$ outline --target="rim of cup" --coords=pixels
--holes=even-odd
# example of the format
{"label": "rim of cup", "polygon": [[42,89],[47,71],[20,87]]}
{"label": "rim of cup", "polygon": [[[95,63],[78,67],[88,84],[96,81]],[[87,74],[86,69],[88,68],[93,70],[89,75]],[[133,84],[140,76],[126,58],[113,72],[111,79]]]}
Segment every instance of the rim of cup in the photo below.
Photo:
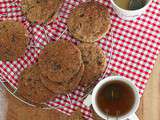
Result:
{"label": "rim of cup", "polygon": [[146,10],[144,9],[149,8],[147,7],[151,4],[152,0],[146,0],[146,3],[142,8],[134,10],[127,10],[120,7],[113,1],[115,0],[110,0],[112,4],[122,11],[127,12],[137,12],[142,10]]}
{"label": "rim of cup", "polygon": [[[130,116],[136,112],[139,106],[140,100],[139,92],[137,88],[133,82],[129,79],[125,77],[121,76],[111,76],[109,77],[108,77],[104,79],[97,84],[93,90],[92,95],[92,104],[93,108],[95,111],[101,118],[106,119],[107,119],[107,116],[103,113],[101,111],[98,107],[96,102],[96,98],[98,90],[107,82],[109,82],[115,80],[119,80],[126,83],[133,89],[135,97],[135,102],[132,108],[129,112],[124,115],[118,117],[120,120],[123,119],[121,120],[125,119]],[[109,120],[110,120],[114,119],[115,120],[115,118],[116,117],[109,116]]]}

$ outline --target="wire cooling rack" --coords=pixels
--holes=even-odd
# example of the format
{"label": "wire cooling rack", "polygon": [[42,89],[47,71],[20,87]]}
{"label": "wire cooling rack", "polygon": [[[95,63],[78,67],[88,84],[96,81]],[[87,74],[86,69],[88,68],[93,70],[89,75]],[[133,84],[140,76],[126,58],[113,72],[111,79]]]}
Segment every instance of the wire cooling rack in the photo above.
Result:
{"label": "wire cooling rack", "polygon": [[[104,78],[106,74],[107,74],[111,73],[108,71],[108,67],[109,67],[112,56],[113,49],[114,43],[113,37],[112,36],[112,40],[110,51],[107,56],[109,56],[109,60],[106,68],[103,74],[100,79],[99,79],[95,82],[90,85],[92,86],[88,86],[85,91],[85,95],[81,98],[84,99],[85,99],[85,98],[92,90],[95,85],[96,85],[97,81],[98,81]],[[0,75],[0,81],[2,84],[10,94],[20,101],[30,106],[34,107],[35,105],[27,101],[26,101],[20,97],[16,95],[17,89],[16,89],[9,84],[11,83],[6,80],[3,81],[3,79]],[[27,47],[31,48],[29,47],[36,48],[41,48],[42,50],[42,47],[38,46],[34,45],[36,44],[32,44]],[[67,28],[62,32],[61,36],[60,34],[56,41],[58,41],[63,35],[67,30]],[[48,109],[51,107],[47,106],[47,104],[45,103],[42,104],[46,105],[44,108],[44,109]],[[68,99],[70,99],[70,95],[68,93],[67,97],[68,95]],[[45,34],[47,40],[48,39],[49,39],[47,36],[47,34]],[[113,36],[112,30],[111,33],[112,35]],[[109,17],[110,23],[111,21]],[[72,104],[71,101],[70,104]],[[7,82],[7,86],[6,84]]]}

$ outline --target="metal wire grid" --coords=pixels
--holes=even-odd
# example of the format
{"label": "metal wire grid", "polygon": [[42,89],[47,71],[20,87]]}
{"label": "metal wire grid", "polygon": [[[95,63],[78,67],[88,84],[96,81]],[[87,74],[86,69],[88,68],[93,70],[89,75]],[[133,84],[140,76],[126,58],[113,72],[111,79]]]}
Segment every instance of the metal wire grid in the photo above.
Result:
{"label": "metal wire grid", "polygon": [[[89,86],[86,89],[85,87],[86,91],[85,89],[85,95],[81,98],[84,99],[92,92],[93,88],[96,84],[99,81],[103,79],[104,77],[105,79],[106,74],[108,74],[112,71],[109,71],[110,61],[111,63],[112,55],[113,51],[114,43],[115,42],[113,38],[113,32],[111,28],[111,38],[112,40],[111,47],[108,54],[109,54],[109,59],[108,64],[102,76],[98,79],[96,83],[93,83]],[[0,81],[6,90],[13,96],[18,100],[30,106],[35,107],[36,107],[36,105],[32,103],[29,103],[29,102],[22,99],[18,96],[16,95],[17,89],[11,85],[9,81],[6,79],[4,80],[1,75],[0,77]],[[57,109],[58,107],[58,105],[54,107],[52,105],[52,107],[47,105],[47,103],[41,103],[46,106],[42,108],[45,109]],[[56,40],[57,41],[59,40],[68,29],[66,28],[59,36]],[[31,47],[38,48],[42,49],[43,47],[30,44],[28,47],[29,48]],[[48,34],[47,36],[47,31],[43,28],[45,35],[46,38],[49,42]],[[70,99],[70,94],[67,94],[68,99],[70,102],[70,104],[72,104],[71,97]],[[10,4],[13,5],[19,5],[15,2],[17,1],[14,1]],[[1,14],[0,17],[5,16],[7,16],[7,14]],[[111,24],[112,24],[111,17],[109,16],[108,21],[109,19]],[[6,84],[7,82],[10,86],[7,86]],[[56,12],[58,13],[60,11]],[[57,19],[59,17],[58,15]],[[12,91],[11,89],[12,88],[13,89]],[[57,13],[56,15],[57,17]],[[11,88],[8,88],[10,87],[11,87]]]}

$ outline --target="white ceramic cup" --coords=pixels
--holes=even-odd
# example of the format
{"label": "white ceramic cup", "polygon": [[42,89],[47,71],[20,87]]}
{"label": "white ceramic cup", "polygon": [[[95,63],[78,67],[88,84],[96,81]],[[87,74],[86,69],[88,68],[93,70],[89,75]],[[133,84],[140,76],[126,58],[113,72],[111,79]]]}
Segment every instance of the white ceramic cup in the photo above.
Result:
{"label": "white ceramic cup", "polygon": [[115,4],[114,0],[110,0],[113,8],[116,14],[121,18],[125,20],[133,20],[137,18],[138,17],[143,14],[152,2],[152,0],[146,0],[146,2],[145,6],[139,9],[135,10],[128,10],[121,8],[117,5]]}
{"label": "white ceramic cup", "polygon": [[[97,84],[93,90],[92,95],[92,104],[93,108],[98,115],[102,118],[106,120],[117,120],[117,117],[113,117],[105,115],[99,108],[96,101],[97,99],[97,94],[102,86],[108,82],[110,82],[116,80],[121,81],[127,84],[131,87],[134,92],[135,98],[135,102],[132,108],[129,112],[122,116],[118,117],[118,120],[124,120],[131,117],[137,110],[140,102],[139,92],[137,88],[131,81],[131,80],[121,76],[111,76],[109,77],[108,77],[104,79]],[[127,97],[126,99],[128,99]]]}

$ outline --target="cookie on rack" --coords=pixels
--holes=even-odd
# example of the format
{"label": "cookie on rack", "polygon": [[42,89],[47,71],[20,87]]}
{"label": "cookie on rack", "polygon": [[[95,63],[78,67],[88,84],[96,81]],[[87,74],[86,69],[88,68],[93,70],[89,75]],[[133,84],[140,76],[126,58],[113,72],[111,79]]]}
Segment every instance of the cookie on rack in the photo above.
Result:
{"label": "cookie on rack", "polygon": [[78,45],[78,46],[80,50],[82,55],[82,59],[84,64],[84,73],[81,80],[80,84],[86,86],[90,85],[91,83],[96,81],[101,76],[105,69],[107,64],[106,63],[106,57],[102,50],[99,46],[95,44],[86,43],[82,43]]}
{"label": "cookie on rack", "polygon": [[63,0],[22,0],[22,10],[25,16],[27,16],[28,19],[33,22],[34,21],[39,21],[43,22],[51,20],[55,15],[57,11],[62,3]]}
{"label": "cookie on rack", "polygon": [[80,81],[83,74],[84,69],[84,65],[82,64],[79,71],[71,78],[71,80],[66,81],[68,80],[66,80],[62,82],[53,82],[43,75],[41,75],[41,80],[44,86],[50,90],[58,94],[66,94],[70,92],[76,88],[77,88],[77,85],[78,87]]}
{"label": "cookie on rack", "polygon": [[72,77],[77,74],[77,73],[80,69],[82,62],[81,52],[80,51],[77,46],[72,43],[68,41],[63,40],[59,40],[54,43],[52,43],[46,46],[42,51],[39,57],[39,59],[38,61],[40,69],[43,75],[53,82],[55,82],[59,83],[71,80]]}
{"label": "cookie on rack", "polygon": [[8,61],[9,60],[11,61],[16,59],[22,56],[24,53],[29,41],[28,40],[26,35],[27,31],[26,30],[22,24],[22,23],[15,21],[1,21],[0,24],[0,60]]}
{"label": "cookie on rack", "polygon": [[20,77],[18,84],[18,88],[16,94],[22,98],[23,98],[28,101],[35,104],[41,104],[46,102],[52,98],[54,95],[55,97],[55,93],[52,92],[47,89],[41,82],[40,77],[40,73],[39,68],[37,64],[36,64],[31,67],[23,71]]}
{"label": "cookie on rack", "polygon": [[94,1],[90,2],[82,3],[74,9],[72,11],[67,21],[67,25],[69,30],[75,38],[79,39],[80,41],[87,42],[94,42],[98,40],[104,36],[105,34],[109,32],[111,24],[110,22],[109,15],[107,8],[100,4],[101,3],[93,2]]}

